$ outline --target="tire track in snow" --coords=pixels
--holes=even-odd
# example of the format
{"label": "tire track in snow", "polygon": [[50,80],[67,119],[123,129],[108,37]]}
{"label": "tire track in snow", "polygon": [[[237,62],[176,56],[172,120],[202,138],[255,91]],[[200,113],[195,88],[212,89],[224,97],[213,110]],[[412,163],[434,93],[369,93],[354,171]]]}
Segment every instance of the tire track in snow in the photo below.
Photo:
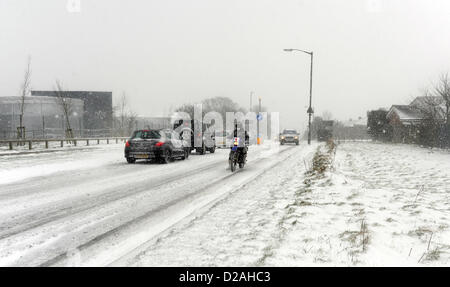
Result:
{"label": "tire track in snow", "polygon": [[[95,208],[100,204],[106,204],[126,198],[149,190],[150,189],[157,188],[174,181],[183,179],[204,171],[208,170],[218,165],[219,163],[215,162],[204,167],[190,171],[182,175],[173,175],[169,177],[161,178],[149,185],[148,181],[144,181],[138,185],[128,186],[128,184],[124,184],[123,186],[116,186],[103,193],[95,198],[90,198],[82,200],[77,200],[75,205],[73,202],[64,202],[64,205],[55,210],[48,212],[43,211],[40,209],[30,214],[26,214],[23,216],[14,218],[14,220],[6,222],[2,222],[2,226],[0,226],[0,240],[4,239],[9,237],[45,224],[65,217],[75,215]],[[21,222],[26,222],[25,224],[21,224]],[[45,215],[44,219],[41,215]],[[49,204],[54,206],[54,203]]]}
{"label": "tire track in snow", "polygon": [[[193,197],[200,197],[209,190],[234,176],[246,170],[236,170],[236,172],[227,174],[226,175],[195,190],[194,192],[187,194],[181,198],[176,199],[153,210],[151,210],[140,216],[124,223],[104,233],[100,234],[88,241],[76,247],[75,249],[81,252],[98,244],[109,237],[114,237],[119,233],[127,229],[131,225],[136,225],[143,224],[150,217],[169,208]],[[70,252],[64,252],[40,264],[39,266],[49,266],[58,265],[65,260],[69,259]],[[268,167],[261,170],[257,170],[255,175],[250,178],[239,185],[242,186],[247,184],[254,180],[262,174],[273,168],[284,161],[287,157],[284,157]],[[230,193],[228,192],[224,193],[203,204],[198,208],[203,208],[223,199]],[[133,253],[148,242],[152,240],[158,233],[133,247],[130,251]],[[122,254],[112,262],[108,262],[107,265],[124,260],[126,260],[128,253]],[[164,229],[159,233],[166,231],[190,215],[192,212],[187,215],[180,218],[173,224]],[[248,162],[256,165],[266,159],[264,156]],[[295,145],[281,150],[277,155],[282,154],[295,148]]]}

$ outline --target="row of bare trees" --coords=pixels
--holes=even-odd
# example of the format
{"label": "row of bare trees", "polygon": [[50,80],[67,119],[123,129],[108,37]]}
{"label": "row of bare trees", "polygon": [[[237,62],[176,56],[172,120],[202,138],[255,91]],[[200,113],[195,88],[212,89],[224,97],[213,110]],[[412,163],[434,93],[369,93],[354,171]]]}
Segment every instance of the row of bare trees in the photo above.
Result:
{"label": "row of bare trees", "polygon": [[[31,57],[29,56],[27,61],[27,65],[24,74],[23,80],[21,84],[20,90],[19,111],[20,109],[19,120],[19,127],[17,127],[17,139],[25,139],[26,135],[26,128],[24,124],[24,120],[26,109],[26,97],[30,94],[31,90]],[[58,80],[56,80],[56,84],[54,90],[55,95],[58,100],[57,102],[63,112],[65,123],[66,130],[65,132],[67,138],[73,138],[73,132],[70,126],[69,116],[70,116],[72,108],[72,104],[71,99],[67,97],[64,91],[62,83]]]}
{"label": "row of bare trees", "polygon": [[[124,91],[117,104],[113,108],[112,112],[113,124],[113,128],[110,135],[126,137],[130,135],[136,127],[138,115],[129,107],[127,95]],[[70,117],[72,114],[73,107],[73,103],[71,98],[66,96],[68,95],[65,92],[61,82],[57,79],[54,91],[55,95],[58,100],[57,102],[59,106],[63,113],[65,126],[65,134],[66,138],[73,138],[74,134],[70,124]]]}
{"label": "row of bare trees", "polygon": [[[206,99],[201,102],[202,106],[202,117],[209,112],[215,112],[219,113],[224,120],[226,117],[226,112],[241,112],[246,113],[246,110],[233,101],[227,97],[215,97]],[[191,119],[195,118],[194,117],[194,104],[183,104],[174,111],[177,112],[184,112],[190,115]]]}
{"label": "row of bare trees", "polygon": [[[129,107],[127,95],[124,91],[118,102],[113,108],[113,129],[111,133],[118,136],[128,136],[135,129],[137,120],[137,114]],[[26,133],[25,120],[26,114],[26,100],[31,91],[31,57],[28,57],[27,64],[20,88],[19,111],[20,111],[19,118],[19,125],[17,128],[17,139],[26,139]],[[65,91],[63,84],[60,80],[56,80],[53,90],[54,94],[57,99],[57,104],[60,108],[62,112],[64,120],[65,134],[66,138],[74,138],[74,133],[70,122],[70,118],[72,114],[73,106],[73,102],[72,100]]]}

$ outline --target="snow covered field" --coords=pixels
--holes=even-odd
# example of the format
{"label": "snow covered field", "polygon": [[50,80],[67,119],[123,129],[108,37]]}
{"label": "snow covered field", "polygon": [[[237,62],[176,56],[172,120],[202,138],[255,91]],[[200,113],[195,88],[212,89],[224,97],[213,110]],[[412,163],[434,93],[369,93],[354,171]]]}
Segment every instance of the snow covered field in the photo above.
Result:
{"label": "snow covered field", "polygon": [[251,148],[245,168],[233,174],[227,168],[228,150],[217,150],[215,154],[191,155],[187,161],[178,161],[165,165],[148,163],[126,164],[123,155],[123,144],[51,153],[0,157],[0,266],[60,265],[167,266],[312,266],[368,266],[449,265],[450,231],[450,152],[426,149],[413,146],[370,143],[342,143],[337,148],[332,168],[321,177],[314,178],[307,184],[305,174],[319,145],[313,142],[312,146],[279,146],[275,144]]}

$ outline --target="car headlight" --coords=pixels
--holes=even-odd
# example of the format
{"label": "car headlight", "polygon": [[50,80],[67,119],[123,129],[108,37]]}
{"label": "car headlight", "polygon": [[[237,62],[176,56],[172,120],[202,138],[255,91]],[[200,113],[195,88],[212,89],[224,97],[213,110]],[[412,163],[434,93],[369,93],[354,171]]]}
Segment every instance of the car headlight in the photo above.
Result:
{"label": "car headlight", "polygon": [[283,136],[281,136],[281,139],[285,139],[285,137]]}
{"label": "car headlight", "polygon": [[294,139],[298,139],[298,136],[295,136]]}

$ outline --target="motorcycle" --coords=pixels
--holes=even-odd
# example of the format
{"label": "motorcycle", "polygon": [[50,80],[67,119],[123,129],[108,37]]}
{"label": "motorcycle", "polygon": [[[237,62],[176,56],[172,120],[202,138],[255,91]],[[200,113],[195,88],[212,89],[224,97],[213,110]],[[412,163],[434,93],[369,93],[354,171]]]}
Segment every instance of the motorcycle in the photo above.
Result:
{"label": "motorcycle", "polygon": [[239,168],[244,168],[244,167],[246,160],[246,156],[247,154],[244,149],[248,148],[245,146],[243,147],[239,146],[240,140],[240,138],[236,137],[235,137],[233,142],[233,146],[231,148],[229,156],[229,164],[231,172],[233,172],[236,170],[236,166],[239,165]]}

